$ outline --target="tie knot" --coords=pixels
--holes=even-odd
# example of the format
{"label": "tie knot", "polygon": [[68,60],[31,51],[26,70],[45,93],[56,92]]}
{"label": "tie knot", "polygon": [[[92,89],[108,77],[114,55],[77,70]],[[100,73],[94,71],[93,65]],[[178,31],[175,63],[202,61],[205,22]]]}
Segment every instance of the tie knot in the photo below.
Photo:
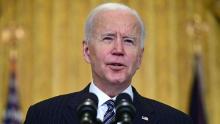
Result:
{"label": "tie knot", "polygon": [[115,104],[114,100],[111,99],[105,102],[105,104],[109,107],[107,108],[112,108],[110,109],[114,108]]}

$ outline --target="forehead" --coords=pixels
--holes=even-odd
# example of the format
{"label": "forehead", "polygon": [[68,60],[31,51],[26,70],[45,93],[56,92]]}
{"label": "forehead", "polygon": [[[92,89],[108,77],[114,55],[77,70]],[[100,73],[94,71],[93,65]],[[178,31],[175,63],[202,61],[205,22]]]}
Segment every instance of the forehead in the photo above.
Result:
{"label": "forehead", "polygon": [[105,31],[118,32],[124,34],[128,33],[134,35],[134,33],[140,33],[141,26],[140,25],[135,15],[134,15],[130,12],[126,10],[108,10],[98,13],[94,19],[93,29],[94,29],[96,33]]}

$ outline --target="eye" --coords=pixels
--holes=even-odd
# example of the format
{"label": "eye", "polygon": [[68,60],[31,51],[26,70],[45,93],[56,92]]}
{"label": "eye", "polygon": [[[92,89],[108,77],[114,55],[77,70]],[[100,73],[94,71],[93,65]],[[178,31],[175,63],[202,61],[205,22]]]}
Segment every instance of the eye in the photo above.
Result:
{"label": "eye", "polygon": [[103,41],[109,41],[114,40],[114,38],[110,36],[105,36],[104,38],[103,36]]}
{"label": "eye", "polygon": [[125,43],[134,45],[135,41],[134,39],[130,38],[124,38],[124,41]]}

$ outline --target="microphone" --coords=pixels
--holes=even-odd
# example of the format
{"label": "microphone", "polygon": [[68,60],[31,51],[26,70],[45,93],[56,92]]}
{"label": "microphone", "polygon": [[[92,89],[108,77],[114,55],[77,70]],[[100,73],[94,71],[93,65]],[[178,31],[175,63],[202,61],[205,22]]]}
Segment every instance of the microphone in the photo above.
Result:
{"label": "microphone", "polygon": [[80,124],[95,124],[97,120],[96,119],[97,113],[98,99],[96,95],[92,93],[89,93],[84,100],[77,108],[77,113],[80,120]]}
{"label": "microphone", "polygon": [[123,93],[119,94],[116,98],[116,117],[115,119],[116,123],[127,124],[132,124],[132,121],[135,115],[136,111],[135,107],[133,106],[131,96],[126,93]]}

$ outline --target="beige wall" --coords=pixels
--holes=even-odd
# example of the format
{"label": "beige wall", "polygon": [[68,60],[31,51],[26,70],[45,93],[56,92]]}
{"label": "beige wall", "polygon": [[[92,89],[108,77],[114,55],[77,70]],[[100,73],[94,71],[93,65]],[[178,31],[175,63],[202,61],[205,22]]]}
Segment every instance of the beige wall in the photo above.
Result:
{"label": "beige wall", "polygon": [[[193,50],[194,39],[198,40],[202,48],[202,52],[204,83],[204,93],[207,112],[210,124],[220,124],[220,114],[220,89],[220,27],[210,10],[212,1],[204,0],[118,0],[134,8],[139,12],[143,19],[147,29],[147,37],[143,62],[141,68],[137,73],[132,83],[136,88],[143,95],[166,103],[187,113],[188,111],[189,96],[192,76]],[[77,91],[83,88],[91,79],[90,66],[83,61],[82,52],[83,26],[88,13],[94,7],[103,0],[0,0],[0,29],[1,31],[9,25],[14,24],[21,25],[25,32],[25,37],[19,41],[17,48],[18,54],[18,64],[17,62],[19,92],[23,115],[25,118],[26,111],[30,105],[46,98],[61,94]],[[1,42],[0,43],[0,116],[2,116],[7,94],[8,73],[9,65],[9,56],[10,44]],[[203,20],[206,30],[199,32],[199,38],[188,35],[186,30],[196,13],[200,15]]]}

